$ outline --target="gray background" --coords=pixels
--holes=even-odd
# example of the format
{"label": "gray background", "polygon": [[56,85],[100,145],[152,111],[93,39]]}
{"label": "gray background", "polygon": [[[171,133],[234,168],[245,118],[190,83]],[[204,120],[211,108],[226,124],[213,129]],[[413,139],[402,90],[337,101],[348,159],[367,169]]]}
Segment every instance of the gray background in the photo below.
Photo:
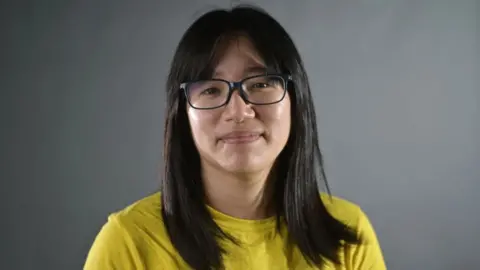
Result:
{"label": "gray background", "polygon": [[[253,1],[276,17],[291,34],[303,56],[312,84],[320,128],[321,145],[326,158],[326,170],[334,193],[360,204],[370,217],[379,237],[389,269],[474,269],[480,264],[478,251],[480,219],[476,195],[480,187],[480,152],[478,63],[479,59],[478,30],[479,3],[474,1],[385,1],[286,1]],[[158,186],[158,173],[161,161],[164,108],[164,82],[175,47],[185,29],[200,14],[214,7],[229,7],[229,1],[206,1],[20,1],[2,2],[0,7],[1,33],[1,187],[1,269],[80,269],[92,241],[108,214],[154,191]]]}

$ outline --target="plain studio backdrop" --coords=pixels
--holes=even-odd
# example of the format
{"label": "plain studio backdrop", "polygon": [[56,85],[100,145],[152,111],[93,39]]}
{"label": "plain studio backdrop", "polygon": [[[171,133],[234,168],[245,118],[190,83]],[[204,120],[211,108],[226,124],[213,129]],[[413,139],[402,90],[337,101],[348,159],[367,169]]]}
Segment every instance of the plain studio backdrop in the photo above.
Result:
{"label": "plain studio backdrop", "polygon": [[[311,82],[320,130],[320,142],[326,161],[326,171],[333,193],[360,204],[371,219],[380,240],[389,269],[479,269],[480,217],[478,195],[480,191],[479,72],[479,3],[474,0],[389,1],[381,0],[360,0],[286,1],[250,1],[271,13],[290,33],[303,57]],[[166,77],[175,48],[186,28],[201,14],[215,7],[230,7],[230,1],[158,1],[20,1],[2,2],[0,9],[1,31],[1,162],[1,217],[0,264],[2,269],[80,269],[93,240],[109,214],[155,191],[158,186],[162,152]]]}

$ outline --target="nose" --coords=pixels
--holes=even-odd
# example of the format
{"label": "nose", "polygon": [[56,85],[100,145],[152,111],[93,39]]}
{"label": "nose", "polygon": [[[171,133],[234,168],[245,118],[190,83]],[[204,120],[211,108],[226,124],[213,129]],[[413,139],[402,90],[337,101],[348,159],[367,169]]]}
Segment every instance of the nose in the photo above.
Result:
{"label": "nose", "polygon": [[230,99],[225,108],[224,115],[227,121],[234,121],[235,123],[239,123],[243,122],[247,119],[255,118],[255,112],[252,107],[251,104],[247,104],[242,97],[238,91],[234,91]]}

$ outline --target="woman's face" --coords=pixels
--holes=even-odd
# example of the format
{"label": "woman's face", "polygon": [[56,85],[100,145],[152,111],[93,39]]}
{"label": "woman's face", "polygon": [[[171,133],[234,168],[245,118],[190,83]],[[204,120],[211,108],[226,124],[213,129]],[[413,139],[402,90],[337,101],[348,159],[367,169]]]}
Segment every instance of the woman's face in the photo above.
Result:
{"label": "woman's face", "polygon": [[[193,108],[187,104],[187,112],[194,141],[201,158],[202,166],[209,165],[230,172],[251,173],[271,168],[272,164],[284,147],[289,137],[291,121],[290,114],[290,98],[287,93],[281,102],[269,105],[258,105],[246,104],[237,91],[234,91],[229,102],[224,106],[216,109],[200,110]],[[215,69],[213,77],[230,81],[239,81],[247,77],[262,74],[265,66],[250,41],[243,36],[232,40]]]}

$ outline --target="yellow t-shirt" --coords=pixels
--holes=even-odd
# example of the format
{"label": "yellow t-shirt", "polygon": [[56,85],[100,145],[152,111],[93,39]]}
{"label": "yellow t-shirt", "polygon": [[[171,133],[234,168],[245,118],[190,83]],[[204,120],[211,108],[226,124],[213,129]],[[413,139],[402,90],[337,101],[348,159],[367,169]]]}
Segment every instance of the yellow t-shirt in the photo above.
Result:
{"label": "yellow t-shirt", "polygon": [[[132,270],[146,269],[150,270],[163,269],[190,269],[177,252],[171,243],[163,224],[160,210],[161,204],[160,194],[156,193],[135,203],[120,211],[109,216],[108,221],[103,227],[97,236],[86,259],[84,270],[107,270],[111,269]],[[254,269],[265,270],[272,269],[317,269],[309,266],[297,248],[294,248],[289,261],[284,250],[286,239],[276,232],[275,217],[263,220],[244,220],[225,215],[209,207],[215,222],[226,232],[230,234],[240,241],[241,246],[225,243],[228,254],[224,258],[225,269],[237,269],[241,270]],[[322,194],[321,198],[332,215],[358,231],[367,242],[366,244],[345,246],[339,253],[343,265],[337,266],[332,263],[327,263],[323,269],[336,270],[359,269],[382,270],[386,268],[382,254],[374,231],[367,217],[357,205],[339,198]]]}

